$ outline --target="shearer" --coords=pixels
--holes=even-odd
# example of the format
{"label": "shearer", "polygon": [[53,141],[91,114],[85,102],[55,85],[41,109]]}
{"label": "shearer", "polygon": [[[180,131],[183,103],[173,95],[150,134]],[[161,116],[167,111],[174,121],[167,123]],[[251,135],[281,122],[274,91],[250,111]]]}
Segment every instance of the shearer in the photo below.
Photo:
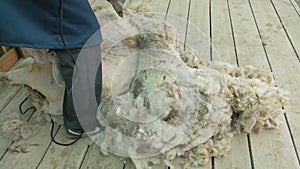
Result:
{"label": "shearer", "polygon": [[100,102],[102,86],[102,72],[100,50],[100,45],[102,38],[98,22],[89,4],[88,0],[42,0],[29,0],[25,1],[13,0],[1,1],[0,20],[0,45],[4,46],[19,47],[38,48],[51,49],[56,53],[61,63],[61,72],[65,82],[65,91],[63,109],[63,117],[67,135],[68,137],[73,139],[82,137],[83,135],[94,134],[101,130],[101,126],[96,118],[97,112],[97,108]]}

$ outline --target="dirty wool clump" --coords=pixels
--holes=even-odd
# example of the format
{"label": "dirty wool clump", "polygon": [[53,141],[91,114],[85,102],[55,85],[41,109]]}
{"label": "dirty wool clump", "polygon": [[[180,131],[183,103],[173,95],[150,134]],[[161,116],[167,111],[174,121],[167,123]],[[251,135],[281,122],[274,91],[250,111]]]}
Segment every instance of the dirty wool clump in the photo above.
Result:
{"label": "dirty wool clump", "polygon": [[228,79],[226,86],[227,90],[226,95],[226,101],[230,104],[233,111],[233,121],[232,125],[236,131],[241,131],[249,133],[253,130],[257,132],[262,128],[278,128],[282,122],[280,119],[280,115],[284,113],[282,107],[286,106],[287,102],[286,93],[277,87],[275,86],[272,76],[267,74],[260,70],[251,66],[249,66],[242,68],[227,68],[228,74],[226,77]]}
{"label": "dirty wool clump", "polygon": [[275,84],[272,75],[256,68],[252,66],[241,67],[239,68],[228,63],[216,62],[208,66],[216,70],[224,73],[225,100],[229,103],[233,111],[232,120],[232,126],[236,132],[245,132],[249,133],[253,129],[256,133],[262,128],[278,128],[282,122],[280,119],[280,115],[284,113],[282,107],[287,105],[287,93],[275,86]]}
{"label": "dirty wool clump", "polygon": [[[173,163],[177,158],[181,159],[184,168],[196,167],[207,164],[211,157],[226,156],[230,148],[230,143],[236,133],[258,131],[263,128],[278,128],[281,123],[279,116],[283,114],[282,107],[286,105],[286,94],[275,85],[271,75],[251,66],[238,67],[222,62],[205,63],[191,51],[185,51],[177,39],[176,30],[173,26],[156,18],[150,14],[134,14],[134,9],[132,13],[126,13],[129,19],[125,17],[122,24],[123,28],[116,37],[113,44],[109,36],[105,37],[106,32],[103,30],[104,40],[102,45],[103,53],[104,87],[104,98],[100,107],[102,114],[101,120],[105,119],[110,128],[106,132],[109,145],[101,145],[108,150],[111,146],[115,146],[116,138],[125,142],[121,135],[114,135],[112,131],[116,130],[125,135],[133,138],[146,140],[156,135],[163,134],[157,128],[167,128],[174,125],[179,134],[184,134],[184,139],[176,140],[176,135],[166,135],[158,139],[151,140],[146,147],[138,146],[132,149],[125,147],[137,168],[150,168],[154,165],[163,163],[173,169]],[[163,155],[144,159],[135,159],[135,153],[142,147],[146,152],[154,149]],[[164,113],[151,125],[139,125],[131,122],[134,121],[139,122],[139,116],[150,118],[157,115],[156,107]],[[193,117],[194,113],[198,116],[191,127],[186,124],[183,116]],[[196,109],[178,111],[193,104],[199,107]],[[157,100],[151,94],[152,90],[158,96],[164,97],[164,100]],[[183,125],[191,128],[189,130],[181,130],[177,127]],[[165,143],[175,143],[167,147]],[[130,69],[123,65],[131,65]],[[212,115],[218,114],[219,119]],[[156,70],[149,70],[150,66]],[[131,110],[136,110],[129,113],[125,113]],[[191,103],[186,102],[188,99]]]}

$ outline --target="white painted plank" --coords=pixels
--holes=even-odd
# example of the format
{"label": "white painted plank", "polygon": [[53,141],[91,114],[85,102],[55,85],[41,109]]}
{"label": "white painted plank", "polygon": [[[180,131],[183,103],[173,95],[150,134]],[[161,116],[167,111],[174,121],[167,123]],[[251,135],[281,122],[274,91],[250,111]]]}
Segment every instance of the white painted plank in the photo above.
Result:
{"label": "white painted plank", "polygon": [[[38,167],[39,168],[43,169],[44,168],[54,168],[59,169],[70,168],[74,169],[79,168],[83,160],[89,144],[90,142],[89,137],[81,139],[79,141],[72,145],[68,146],[61,146],[54,143],[52,143],[43,159]],[[58,132],[58,133],[55,138],[57,142],[64,143],[69,143],[73,141],[73,140],[68,139],[66,136],[65,128],[61,127]]]}
{"label": "white painted plank", "polygon": [[[234,49],[234,45],[232,33],[231,24],[227,1],[221,0],[212,0],[211,6],[212,32],[212,42],[221,61],[228,62],[235,65],[237,64],[236,57]],[[248,145],[247,136],[246,134],[242,134],[233,137],[231,144],[231,149],[226,157],[219,158],[215,158],[214,164],[216,169],[230,169],[237,168],[250,169],[251,165],[249,149]],[[213,61],[217,59],[213,57]]]}
{"label": "white painted plank", "polygon": [[0,114],[2,111],[8,103],[20,89],[20,86],[13,85],[9,85],[5,83],[1,83],[0,81]]}
{"label": "white painted plank", "polygon": [[[177,157],[174,162],[173,164],[175,167],[175,169],[186,169],[188,168],[184,168],[184,165],[186,165],[182,163],[184,159],[180,158],[182,157]],[[211,162],[210,160],[208,165],[194,167],[188,166],[185,167],[189,167],[188,169],[209,169],[213,168],[211,166]]]}
{"label": "white painted plank", "polygon": [[216,169],[251,169],[251,163],[250,158],[249,149],[247,141],[247,136],[244,132],[243,134],[237,135],[233,137],[231,144],[231,148],[227,156],[225,157],[215,158],[215,164],[214,162],[215,168]]}
{"label": "white painted plank", "polygon": [[247,0],[229,0],[230,11],[231,13],[234,33],[238,58],[240,66],[253,65],[265,71],[269,71],[268,65],[259,35],[255,25],[255,22],[252,16]]}
{"label": "white painted plank", "polygon": [[200,1],[198,0],[191,0],[189,22],[193,24],[199,29],[209,38],[210,34],[209,13],[209,0]]}
{"label": "white painted plank", "polygon": [[[26,149],[27,153],[15,153],[11,151],[7,151],[3,158],[0,162],[0,168],[6,168],[4,169],[15,168],[35,168],[39,162],[50,143],[50,139],[49,135],[50,129],[50,123],[48,123],[38,129],[37,134],[31,137],[26,141],[30,146]],[[12,100],[4,110],[4,111],[0,116],[1,119],[13,112],[19,112],[19,104],[28,96],[28,92],[25,88],[21,88],[21,89]],[[8,147],[12,142],[11,140],[5,139],[0,135],[0,152],[1,156]],[[20,115],[21,119],[25,121],[28,120],[32,113],[30,111],[24,115]],[[23,110],[33,105],[28,101],[23,104]],[[39,115],[34,113],[33,118],[35,115]],[[53,130],[56,131],[57,127]],[[30,163],[27,162],[30,161]]]}
{"label": "white painted plank", "polygon": [[210,61],[210,27],[209,4],[209,0],[200,1],[198,0],[191,0],[190,9],[188,30],[187,29],[186,46],[187,46],[191,48],[196,52],[197,56],[201,58],[201,60],[206,61],[206,62]]}
{"label": "white painted plank", "polygon": [[[239,62],[242,66],[250,64],[259,68],[269,72],[267,60],[263,48],[255,23],[255,21],[252,15],[250,6],[248,1],[242,0],[230,0],[230,10],[231,10],[235,36],[238,55]],[[289,136],[287,128],[285,124],[283,127],[278,130],[267,131],[263,132],[257,135],[251,133],[251,139],[253,159],[254,168],[290,168],[289,165],[294,167],[290,167],[295,169],[294,160],[288,160],[287,158],[292,158],[293,155],[291,151],[293,147],[292,144],[291,139]],[[256,16],[264,16],[261,14],[264,10],[267,19],[271,19],[269,17],[276,14],[270,11],[266,12],[267,6],[261,4],[260,7],[263,10]],[[278,36],[274,34],[270,34],[269,39],[273,39]],[[262,32],[270,32],[266,30]]]}
{"label": "white painted plank", "polygon": [[183,44],[185,40],[186,28],[186,23],[188,15],[189,5],[189,0],[171,0],[168,13],[167,18],[166,20],[176,28],[177,34],[177,40],[182,42],[182,44]]}
{"label": "white painted plank", "polygon": [[169,0],[162,0],[164,1],[158,0],[151,0],[150,4],[151,10],[151,12],[158,12],[164,14],[166,14],[168,8],[169,2]]}
{"label": "white painted plank", "polygon": [[168,15],[174,15],[183,19],[186,20],[187,18],[189,7],[189,0],[171,0],[170,4],[169,11]]}
{"label": "white painted plank", "polygon": [[124,163],[123,161],[122,161],[117,157],[113,155],[112,154],[107,156],[102,154],[102,153],[99,146],[96,144],[92,144],[87,153],[83,162],[81,169],[123,169]]}
{"label": "white painted plank", "polygon": [[234,45],[232,33],[230,20],[228,8],[227,3],[227,1],[223,0],[212,0],[211,4],[212,12],[211,10],[212,26],[212,44],[216,50],[216,54],[217,53],[219,58],[213,58],[213,60],[219,59],[219,60],[230,63],[236,65],[236,58],[234,49]]}
{"label": "white painted plank", "polygon": [[39,162],[50,143],[49,135],[50,123],[46,124],[48,125],[42,126],[37,135],[33,137],[28,140],[32,145],[31,147],[30,145],[28,149],[26,149],[27,153],[14,153],[10,151],[8,152],[0,162],[0,166],[6,169],[11,168],[16,169],[31,168],[35,168]]}
{"label": "white painted plank", "polygon": [[290,0],[296,12],[299,16],[300,18],[300,0]]}
{"label": "white painted plank", "polygon": [[[271,64],[273,69],[273,73],[276,79],[277,85],[290,92],[290,106],[285,107],[287,115],[292,132],[298,153],[299,153],[300,143],[300,125],[298,120],[300,116],[300,107],[299,103],[300,93],[299,87],[300,81],[300,63],[296,57],[291,45],[288,40],[274,9],[270,2],[256,0],[252,0],[251,3],[253,7],[254,14],[255,14],[259,29],[264,40],[266,50],[268,54],[269,58]],[[271,146],[276,149],[275,158],[278,162],[277,166],[279,167],[283,166],[289,168],[295,168],[299,167],[299,162],[294,151],[292,141],[289,135],[287,125],[280,129],[281,133],[276,135],[275,143]],[[274,15],[270,15],[271,12]]]}
{"label": "white painted plank", "polygon": [[284,168],[289,169],[287,168],[300,169],[299,164],[289,135],[288,130],[285,124],[280,129],[276,130],[264,130],[257,134],[251,134],[251,138],[252,150],[254,162],[255,169],[264,169],[269,168],[280,169]]}
{"label": "white painted plank", "polygon": [[[22,89],[17,92],[17,93],[13,98],[7,105],[0,115],[0,125],[2,124],[3,120],[7,118],[10,114],[15,112],[18,113],[19,111],[18,105],[26,98],[28,94],[26,90],[23,87]],[[0,134],[0,157],[6,152],[7,148],[11,145],[12,142],[13,141]],[[29,117],[31,113],[30,111],[29,113],[24,115],[24,116],[20,114],[20,117],[26,121]],[[22,106],[27,107],[31,105],[27,102]]]}
{"label": "white painted plank", "polygon": [[32,168],[36,168],[36,167],[40,161],[43,155],[46,151],[50,143],[51,143],[49,134],[50,130],[50,123],[45,124],[47,125],[42,126],[37,134],[29,139],[28,142],[34,146],[29,146],[29,148],[25,151],[29,151],[26,153],[16,153],[9,151],[5,154],[4,158],[0,161],[0,168],[3,169],[15,169]]}
{"label": "white painted plank", "polygon": [[272,0],[280,17],[283,24],[289,36],[291,41],[293,44],[295,49],[298,54],[299,57],[300,53],[300,30],[300,18],[298,14],[289,0]]}

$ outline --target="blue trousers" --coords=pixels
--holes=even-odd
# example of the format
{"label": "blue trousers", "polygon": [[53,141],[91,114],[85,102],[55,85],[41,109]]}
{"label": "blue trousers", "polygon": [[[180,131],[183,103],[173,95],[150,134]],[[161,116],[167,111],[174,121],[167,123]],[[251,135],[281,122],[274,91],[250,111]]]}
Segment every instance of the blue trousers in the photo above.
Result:
{"label": "blue trousers", "polygon": [[94,46],[83,49],[70,49],[71,54],[66,50],[62,49],[58,49],[54,50],[61,62],[61,67],[62,75],[64,79],[66,88],[64,97],[63,112],[64,124],[66,128],[78,130],[85,130],[93,129],[98,126],[98,122],[96,118],[98,105],[100,104],[102,89],[102,70],[100,50],[100,46]]}

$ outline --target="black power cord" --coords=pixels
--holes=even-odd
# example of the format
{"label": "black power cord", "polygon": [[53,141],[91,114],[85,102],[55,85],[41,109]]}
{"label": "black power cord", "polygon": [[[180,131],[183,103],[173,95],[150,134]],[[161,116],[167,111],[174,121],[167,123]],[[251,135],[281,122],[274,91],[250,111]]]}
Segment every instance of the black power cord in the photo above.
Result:
{"label": "black power cord", "polygon": [[[76,71],[77,70],[78,70],[76,66],[76,63],[75,58],[67,46],[67,44],[64,37],[63,30],[63,0],[60,0],[60,36],[65,49],[72,59],[74,63]],[[80,136],[77,137],[79,138],[76,138],[73,142],[65,144],[63,143],[61,143],[55,140],[54,135],[54,126],[55,124],[53,120],[50,115],[51,122],[51,126],[52,124],[51,129],[50,136],[52,141],[56,144],[62,146],[69,146],[75,143],[81,138],[83,133],[81,131]]]}
{"label": "black power cord", "polygon": [[24,115],[30,110],[32,110],[32,113],[36,112],[37,109],[33,106],[28,108],[24,111],[22,109],[23,104],[30,98],[28,97],[27,97],[20,103],[19,108],[20,113]]}
{"label": "black power cord", "polygon": [[67,52],[71,57],[73,60],[75,66],[76,66],[75,62],[76,63],[73,55],[67,46],[67,44],[64,37],[63,30],[63,0],[60,0],[60,36],[64,47]]}
{"label": "black power cord", "polygon": [[54,139],[54,133],[53,135],[54,131],[54,125],[55,125],[53,120],[51,117],[51,125],[52,123],[50,135],[51,136],[51,140],[56,144],[62,146],[68,146],[72,145],[78,141],[82,136],[82,132],[80,135],[79,137],[78,135],[78,139],[77,137],[73,142],[69,143],[65,143],[67,144],[58,142]]}
{"label": "black power cord", "polygon": [[[81,138],[82,134],[81,132],[80,136],[77,137],[79,138],[76,138],[73,142],[69,143],[66,144],[57,142],[54,138],[54,125],[55,125],[53,120],[50,115],[51,121],[51,125],[52,123],[50,135],[51,136],[51,140],[55,143],[61,146],[69,146],[75,143]],[[23,108],[22,108],[24,104],[29,98],[30,97],[26,97],[20,104],[19,106],[19,110],[21,114],[26,115],[24,114],[28,113],[29,110],[33,110],[32,113],[32,114],[36,112],[37,109],[33,106],[29,107],[24,111],[23,112]]]}

